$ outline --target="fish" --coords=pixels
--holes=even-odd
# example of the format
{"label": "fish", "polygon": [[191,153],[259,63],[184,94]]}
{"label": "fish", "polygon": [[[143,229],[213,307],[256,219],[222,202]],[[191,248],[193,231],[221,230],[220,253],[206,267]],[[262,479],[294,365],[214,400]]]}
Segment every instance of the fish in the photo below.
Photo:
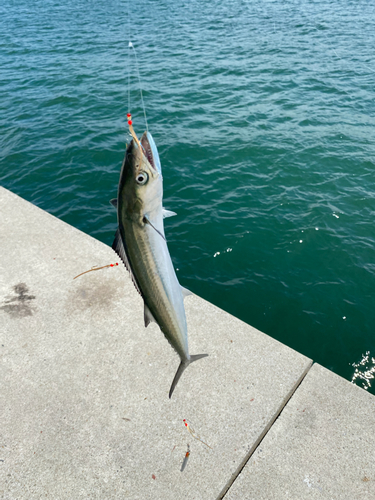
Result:
{"label": "fish", "polygon": [[177,214],[163,208],[163,176],[158,150],[150,132],[146,131],[139,140],[129,119],[129,128],[133,139],[127,146],[121,169],[117,197],[110,201],[117,210],[118,227],[112,247],[121,259],[128,271],[134,284],[144,301],[144,323],[146,328],[152,322],[156,323],[170,344],[180,357],[180,363],[168,394],[170,399],[184,370],[193,362],[209,355],[207,354],[189,355],[187,325],[183,298],[192,293],[180,285],[175,272],[168,248],[165,236],[163,219]]}

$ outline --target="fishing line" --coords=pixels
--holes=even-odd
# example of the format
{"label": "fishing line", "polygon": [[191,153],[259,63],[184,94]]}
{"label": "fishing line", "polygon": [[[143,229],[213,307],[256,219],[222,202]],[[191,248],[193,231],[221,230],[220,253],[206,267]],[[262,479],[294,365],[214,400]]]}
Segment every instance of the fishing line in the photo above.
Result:
{"label": "fishing line", "polygon": [[[139,87],[143,111],[146,127],[147,133],[148,131],[148,124],[146,115],[146,111],[144,102],[142,88],[140,74],[137,56],[135,48],[132,42],[130,40],[129,42],[129,50],[132,49],[134,54],[135,60],[135,65],[138,78]],[[130,83],[129,85],[129,113],[130,111]]]}
{"label": "fishing line", "polygon": [[142,87],[139,68],[138,60],[135,48],[131,40],[130,21],[129,0],[127,0],[127,23],[128,45],[128,117],[131,113],[130,84],[130,76],[131,54],[131,49],[133,49],[135,61],[135,65],[137,74],[141,100],[145,122],[147,133],[148,131],[148,125],[145,106],[143,96]]}
{"label": "fishing line", "polygon": [[129,4],[129,0],[127,0],[127,5],[126,3],[127,11],[127,25],[128,45],[128,62],[127,66],[128,80],[128,113],[129,115],[131,111],[130,108],[130,60],[131,56],[130,54],[131,50],[130,41],[130,15]]}
{"label": "fishing line", "polygon": [[141,81],[141,76],[139,72],[139,68],[138,64],[137,53],[133,44],[131,43],[133,42],[129,42],[129,46],[133,49],[135,60],[135,67],[137,71],[139,87],[139,90],[141,94],[141,98],[143,110],[143,114],[145,118],[147,133],[148,131],[148,127],[146,115],[146,109],[145,104],[143,99],[143,95]]}
{"label": "fishing line", "polygon": [[130,114],[130,43],[129,41],[128,50],[128,63],[127,67],[128,77],[128,114]]}
{"label": "fishing line", "polygon": [[164,240],[165,242],[166,240],[166,239],[164,235],[151,223],[149,219],[145,216],[143,219],[144,224],[146,224],[146,223],[150,225]]}

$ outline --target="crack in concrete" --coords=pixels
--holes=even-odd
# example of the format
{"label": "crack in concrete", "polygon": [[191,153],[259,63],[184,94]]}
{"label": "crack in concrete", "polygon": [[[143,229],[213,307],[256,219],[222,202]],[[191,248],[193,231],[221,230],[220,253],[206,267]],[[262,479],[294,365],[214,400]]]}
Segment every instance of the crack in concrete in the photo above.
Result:
{"label": "crack in concrete", "polygon": [[258,447],[266,436],[271,428],[275,422],[279,417],[285,407],[291,398],[303,381],[313,364],[313,360],[309,365],[308,365],[295,385],[288,394],[280,408],[276,413],[270,420],[268,425],[264,429],[262,434],[254,444],[247,455],[238,468],[224,487],[217,498],[217,500],[222,500],[225,496],[252,456],[255,452]]}

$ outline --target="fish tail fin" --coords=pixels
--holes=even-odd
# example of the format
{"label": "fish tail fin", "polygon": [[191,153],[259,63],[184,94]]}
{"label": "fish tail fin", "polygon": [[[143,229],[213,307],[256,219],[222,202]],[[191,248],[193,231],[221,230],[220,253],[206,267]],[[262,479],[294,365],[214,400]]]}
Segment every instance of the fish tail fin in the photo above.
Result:
{"label": "fish tail fin", "polygon": [[208,354],[200,354],[198,355],[192,355],[190,356],[190,360],[182,360],[180,364],[173,380],[172,383],[169,394],[170,399],[172,395],[176,386],[184,371],[191,363],[200,359],[208,356]]}

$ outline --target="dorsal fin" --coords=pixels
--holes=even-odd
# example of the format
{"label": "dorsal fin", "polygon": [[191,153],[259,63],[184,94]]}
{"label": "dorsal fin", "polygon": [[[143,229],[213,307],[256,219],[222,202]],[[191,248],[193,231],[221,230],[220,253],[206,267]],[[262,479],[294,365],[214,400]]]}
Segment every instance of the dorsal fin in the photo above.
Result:
{"label": "dorsal fin", "polygon": [[113,243],[112,245],[112,249],[116,252],[123,262],[130,275],[133,282],[137,290],[140,294],[142,297],[142,293],[137,282],[133,273],[131,267],[121,236],[121,234],[119,228],[118,228],[116,232],[115,238]]}

